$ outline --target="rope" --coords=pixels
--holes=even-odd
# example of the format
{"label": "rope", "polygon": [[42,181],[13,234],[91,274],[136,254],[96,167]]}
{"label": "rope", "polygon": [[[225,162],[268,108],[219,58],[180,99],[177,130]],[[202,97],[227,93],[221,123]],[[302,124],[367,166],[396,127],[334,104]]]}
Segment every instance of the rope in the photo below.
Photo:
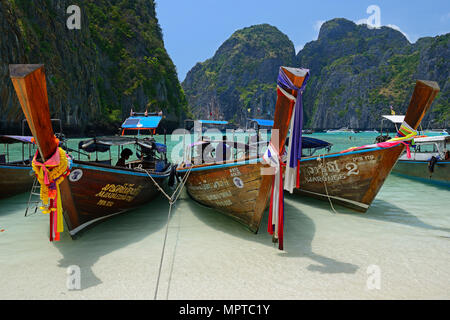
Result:
{"label": "rope", "polygon": [[180,214],[178,218],[177,234],[176,237],[175,244],[172,255],[172,259],[170,267],[169,277],[167,285],[166,294],[166,300],[170,299],[169,298],[169,294],[171,285],[173,270],[174,270],[175,260],[177,248],[178,243],[179,239],[180,230],[181,222],[182,215]]}
{"label": "rope", "polygon": [[160,279],[162,268],[163,261],[164,257],[166,242],[167,239],[168,229],[171,213],[173,203],[171,201],[170,205],[167,222],[166,225],[165,235],[163,244],[161,257],[159,267],[157,281],[155,290],[154,299],[155,300],[157,299],[157,295],[159,286]]}
{"label": "rope", "polygon": [[[326,181],[324,173],[324,170],[320,170],[322,171],[322,177],[326,194],[331,207],[334,213],[336,214],[338,213],[335,209],[332,203],[331,198],[328,192],[327,188]],[[322,163],[321,164],[322,168],[325,168],[325,157],[324,155],[320,155],[319,156],[317,160]],[[321,157],[322,156],[323,156],[322,161],[321,162]]]}
{"label": "rope", "polygon": [[161,274],[165,251],[166,244],[171,213],[173,206],[178,199],[192,169],[192,165],[170,197],[159,185],[147,170],[140,168],[137,169],[147,172],[147,174],[157,187],[169,201],[170,206],[169,209],[166,226],[165,233],[162,250],[158,273],[157,280],[154,297],[156,301],[158,292]]}

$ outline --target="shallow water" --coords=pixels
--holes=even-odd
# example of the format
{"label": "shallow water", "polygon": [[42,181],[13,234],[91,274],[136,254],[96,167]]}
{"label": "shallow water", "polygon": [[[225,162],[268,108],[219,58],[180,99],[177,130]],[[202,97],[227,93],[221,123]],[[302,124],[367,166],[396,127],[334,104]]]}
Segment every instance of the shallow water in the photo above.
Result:
{"label": "shallow water", "polygon": [[[267,231],[267,210],[259,234],[250,233],[238,223],[212,210],[199,205],[184,194],[172,211],[158,292],[158,299],[441,299],[450,299],[450,190],[397,176],[390,175],[367,213],[359,214],[335,204],[338,214],[332,213],[329,203],[296,195],[285,194],[285,251],[278,251]],[[114,217],[84,232],[75,241],[65,232],[59,242],[49,243],[48,238],[48,217],[39,213],[26,218],[23,216],[29,194],[22,194],[0,202],[0,245],[0,299],[153,299],[155,291],[169,206],[162,196],[149,204],[133,211]],[[332,152],[354,146],[372,143],[376,134],[362,133],[349,135],[320,133],[309,136],[329,141],[334,144]],[[81,290],[67,290],[67,267],[78,265],[81,271]],[[380,289],[369,289],[367,285],[372,264],[379,268]],[[78,144],[76,140],[69,142],[73,149]],[[21,149],[15,150],[16,156],[21,156]],[[169,141],[169,151],[175,146]]]}

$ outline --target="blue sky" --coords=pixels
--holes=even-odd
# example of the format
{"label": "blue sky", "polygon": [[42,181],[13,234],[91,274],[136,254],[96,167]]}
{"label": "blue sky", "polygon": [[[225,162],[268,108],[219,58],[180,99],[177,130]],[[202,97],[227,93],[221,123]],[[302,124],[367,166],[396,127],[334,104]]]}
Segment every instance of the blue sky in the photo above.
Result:
{"label": "blue sky", "polygon": [[450,0],[433,0],[385,1],[373,0],[369,1],[361,0],[315,0],[309,1],[291,0],[156,0],[156,6],[157,16],[164,35],[165,46],[177,68],[179,80],[183,81],[187,73],[197,62],[201,62],[213,56],[218,47],[236,30],[256,24],[268,23],[276,27],[290,38],[298,51],[307,42],[317,39],[319,29],[322,22],[339,17],[345,18],[356,22],[372,15],[365,11],[371,5],[377,5],[380,9],[380,15],[381,25],[388,25],[401,30],[411,42],[415,42],[418,38],[426,36],[434,36],[450,32]]}

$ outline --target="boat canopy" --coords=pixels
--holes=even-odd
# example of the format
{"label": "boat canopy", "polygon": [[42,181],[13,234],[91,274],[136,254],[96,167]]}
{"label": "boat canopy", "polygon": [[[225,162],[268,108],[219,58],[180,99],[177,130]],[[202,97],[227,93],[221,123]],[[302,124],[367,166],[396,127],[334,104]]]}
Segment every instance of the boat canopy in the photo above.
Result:
{"label": "boat canopy", "polygon": [[0,143],[3,144],[23,143],[27,143],[29,144],[33,143],[32,141],[33,137],[31,136],[23,136],[5,135],[0,135]]}
{"label": "boat canopy", "polygon": [[[189,146],[190,148],[204,144],[217,143],[217,142],[222,143],[222,142],[237,149],[254,149],[256,144],[249,144],[232,141],[227,140],[225,141],[220,140],[214,141],[205,140],[201,140],[190,144]],[[302,137],[302,148],[307,149],[315,149],[330,148],[333,144],[326,141],[314,138],[306,137]],[[260,141],[259,144],[268,144],[268,141]]]}
{"label": "boat canopy", "polygon": [[382,115],[382,117],[392,122],[393,123],[398,124],[402,124],[404,120],[405,116],[403,115]]}
{"label": "boat canopy", "polygon": [[203,124],[211,124],[220,125],[224,125],[228,124],[228,121],[214,120],[194,120],[192,121],[197,121]]}
{"label": "boat canopy", "polygon": [[414,139],[414,142],[417,144],[423,144],[439,142],[450,142],[450,136],[443,135],[441,136],[435,136],[419,137]]}
{"label": "boat canopy", "polygon": [[190,148],[197,146],[204,145],[202,144],[220,143],[218,144],[223,143],[227,145],[232,148],[240,150],[250,149],[254,149],[256,147],[245,143],[238,142],[226,140],[225,141],[221,140],[212,141],[206,140],[208,141],[202,140],[195,142],[190,144],[189,147]]}
{"label": "boat canopy", "polygon": [[333,144],[326,141],[314,138],[306,137],[302,137],[302,148],[313,149],[320,149],[324,148],[331,147]]}
{"label": "boat canopy", "polygon": [[158,126],[162,118],[162,116],[131,116],[125,120],[121,127],[122,129],[133,130],[143,130],[156,129]]}
{"label": "boat canopy", "polygon": [[147,149],[156,149],[157,152],[163,153],[167,151],[167,147],[163,144],[159,143],[156,143],[154,139],[150,138],[146,138],[142,139],[130,137],[118,136],[112,137],[99,137],[79,142],[79,148],[87,152],[105,152],[109,151],[111,146],[122,146],[131,145],[135,144]]}
{"label": "boat canopy", "polygon": [[274,122],[273,120],[259,119],[249,119],[249,121],[254,122],[256,122],[258,125],[259,126],[273,127]]}

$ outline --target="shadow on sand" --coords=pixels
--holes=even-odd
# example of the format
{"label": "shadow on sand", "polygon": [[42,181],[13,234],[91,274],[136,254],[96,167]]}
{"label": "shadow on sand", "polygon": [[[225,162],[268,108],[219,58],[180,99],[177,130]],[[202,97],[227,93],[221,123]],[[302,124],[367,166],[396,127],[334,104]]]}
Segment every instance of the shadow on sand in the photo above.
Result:
{"label": "shadow on sand", "polygon": [[[376,220],[381,221],[395,223],[423,229],[443,231],[446,232],[450,232],[450,228],[447,228],[434,226],[424,222],[412,213],[401,208],[390,202],[377,198],[376,197],[372,204],[369,208],[366,213],[361,213],[334,203],[333,204],[334,207],[339,214],[346,214],[355,216],[362,219]],[[324,201],[298,194],[294,195],[287,196],[294,201],[300,201],[304,204],[324,210],[332,210],[328,201]]]}
{"label": "shadow on sand", "polygon": [[17,214],[18,211],[24,216],[27,205],[29,198],[30,193],[28,191],[27,193],[23,193],[6,198],[2,199],[0,199],[0,216],[5,216],[11,214]]}
{"label": "shadow on sand", "polygon": [[165,198],[161,196],[144,206],[111,218],[88,229],[77,235],[75,239],[71,238],[67,231],[63,233],[59,242],[55,242],[54,245],[64,257],[57,263],[60,268],[66,268],[72,265],[76,265],[80,267],[82,273],[81,290],[95,286],[103,282],[92,272],[92,266],[103,256],[141,240],[164,227],[167,221],[168,210],[169,206]]}
{"label": "shadow on sand", "polygon": [[[286,203],[285,204],[285,231],[284,244],[285,250],[279,254],[282,257],[305,257],[311,259],[317,263],[307,267],[309,271],[324,273],[356,273],[359,267],[353,264],[339,261],[328,257],[323,256],[312,251],[312,243],[315,233],[315,223],[298,209]],[[276,248],[272,245],[271,236],[267,231],[268,210],[265,211],[261,225],[258,234],[254,234],[249,231],[242,225],[231,218],[212,209],[202,206],[194,201],[190,201],[189,205],[196,217],[206,224],[216,229],[221,231],[243,239],[253,241]]]}

